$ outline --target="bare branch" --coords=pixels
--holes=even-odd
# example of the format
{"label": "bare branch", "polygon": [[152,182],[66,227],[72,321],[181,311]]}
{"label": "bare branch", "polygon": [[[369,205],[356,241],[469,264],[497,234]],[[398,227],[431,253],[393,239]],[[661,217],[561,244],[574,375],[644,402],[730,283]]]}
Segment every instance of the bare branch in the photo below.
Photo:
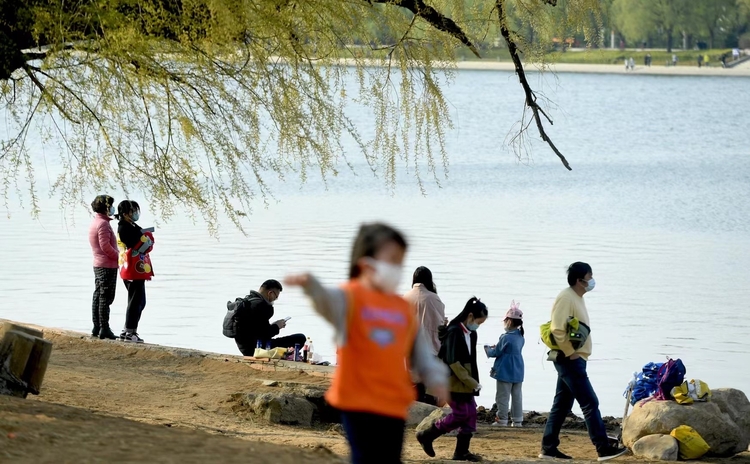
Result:
{"label": "bare branch", "polygon": [[[554,124],[550,118],[536,102],[537,98],[534,92],[531,88],[526,77],[516,44],[512,38],[509,30],[507,26],[503,5],[504,0],[496,0],[496,6],[502,35],[507,43],[510,55],[514,64],[515,70],[526,96],[526,106],[532,110],[535,121],[542,140],[547,143],[568,170],[572,169],[564,155],[558,150],[545,131],[541,118],[540,113],[547,119],[550,124]],[[547,0],[547,3],[552,5],[556,4],[556,0]]]}

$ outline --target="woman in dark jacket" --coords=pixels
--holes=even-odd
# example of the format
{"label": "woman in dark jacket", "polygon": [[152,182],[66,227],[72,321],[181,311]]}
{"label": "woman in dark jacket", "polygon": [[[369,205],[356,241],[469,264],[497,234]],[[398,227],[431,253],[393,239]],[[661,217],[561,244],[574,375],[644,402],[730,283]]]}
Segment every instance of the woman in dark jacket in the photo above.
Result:
{"label": "woman in dark jacket", "polygon": [[153,244],[153,236],[144,230],[135,222],[139,219],[140,211],[139,204],[134,201],[124,200],[118,206],[118,237],[125,249],[122,257],[125,262],[120,271],[121,276],[128,292],[128,299],[125,326],[120,336],[123,341],[139,343],[143,343],[137,332],[138,325],[144,308],[146,304],[145,281],[151,279],[153,272],[150,266],[150,258],[144,268],[145,260],[137,263],[136,269],[129,269],[128,265],[132,257],[148,255]]}
{"label": "woman in dark jacket", "polygon": [[476,330],[486,321],[488,314],[487,306],[474,296],[469,300],[461,313],[451,321],[446,330],[441,331],[442,346],[438,356],[449,366],[451,373],[449,381],[451,414],[436,422],[431,428],[417,434],[417,439],[430,458],[435,456],[433,441],[444,434],[459,428],[453,460],[478,462],[483,459],[469,451],[471,438],[476,429],[477,413],[475,398],[481,389],[476,358],[477,335]]}

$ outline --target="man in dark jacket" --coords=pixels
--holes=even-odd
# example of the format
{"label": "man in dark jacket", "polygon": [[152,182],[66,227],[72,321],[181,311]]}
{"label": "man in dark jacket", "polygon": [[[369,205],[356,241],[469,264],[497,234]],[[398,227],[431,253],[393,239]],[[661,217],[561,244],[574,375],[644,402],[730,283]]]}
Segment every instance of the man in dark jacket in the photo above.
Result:
{"label": "man in dark jacket", "polygon": [[264,349],[269,342],[272,348],[281,347],[292,347],[296,344],[304,345],[307,337],[303,334],[296,334],[284,337],[274,338],[286,325],[286,321],[281,319],[271,323],[271,319],[274,315],[274,303],[279,297],[283,286],[276,280],[268,280],[263,283],[258,291],[252,291],[244,299],[244,306],[236,313],[236,334],[235,341],[241,353],[246,356],[253,356],[259,340]]}

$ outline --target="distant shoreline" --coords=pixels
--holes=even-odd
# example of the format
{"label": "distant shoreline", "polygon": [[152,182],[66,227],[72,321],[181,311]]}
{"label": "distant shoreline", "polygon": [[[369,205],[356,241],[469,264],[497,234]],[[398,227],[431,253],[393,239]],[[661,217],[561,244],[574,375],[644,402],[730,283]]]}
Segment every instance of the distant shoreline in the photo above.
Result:
{"label": "distant shoreline", "polygon": [[[524,63],[524,71],[529,72],[576,73],[638,75],[691,76],[750,77],[750,67],[744,63],[736,68],[723,68],[719,66],[698,68],[697,66],[675,66],[677,67],[658,65],[650,66],[636,65],[634,70],[626,70],[624,65],[599,64],[561,63],[546,63],[542,66],[534,63]],[[462,70],[507,71],[516,71],[512,62],[503,61],[466,60],[455,62],[455,69]],[[378,60],[364,60],[365,66],[380,67],[382,62]],[[355,66],[355,59],[341,59],[340,63],[345,66]],[[442,64],[434,63],[434,67],[442,67],[449,68],[453,66],[448,63]],[[394,68],[398,69],[398,65],[394,64]]]}
{"label": "distant shoreline", "polygon": [[[733,68],[711,67],[683,66],[669,67],[661,65],[647,66],[635,66],[634,71],[626,70],[624,65],[596,64],[550,63],[544,65],[544,71],[550,71],[554,73],[582,73],[605,74],[650,75],[691,76],[750,77],[750,67],[744,66]],[[460,61],[456,63],[457,69],[478,70],[516,71],[512,62],[494,62],[474,60],[470,61]],[[536,72],[540,70],[537,65],[530,63],[524,63],[524,69],[528,72]]]}

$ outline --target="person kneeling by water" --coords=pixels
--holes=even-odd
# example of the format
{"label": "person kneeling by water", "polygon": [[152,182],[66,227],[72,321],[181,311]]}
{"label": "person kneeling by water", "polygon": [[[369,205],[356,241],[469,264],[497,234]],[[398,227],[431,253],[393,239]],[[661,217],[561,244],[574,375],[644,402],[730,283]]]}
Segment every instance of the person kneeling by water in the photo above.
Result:
{"label": "person kneeling by water", "polygon": [[442,347],[438,355],[450,369],[449,387],[451,400],[450,405],[452,413],[437,421],[427,430],[417,433],[417,439],[428,456],[435,457],[433,442],[439,437],[456,429],[459,429],[453,460],[476,462],[482,461],[481,456],[471,453],[469,449],[473,434],[476,430],[477,414],[477,407],[474,397],[479,395],[481,388],[476,358],[477,328],[487,320],[488,310],[485,304],[474,296],[467,303],[462,312],[451,321],[446,331],[441,330]]}

